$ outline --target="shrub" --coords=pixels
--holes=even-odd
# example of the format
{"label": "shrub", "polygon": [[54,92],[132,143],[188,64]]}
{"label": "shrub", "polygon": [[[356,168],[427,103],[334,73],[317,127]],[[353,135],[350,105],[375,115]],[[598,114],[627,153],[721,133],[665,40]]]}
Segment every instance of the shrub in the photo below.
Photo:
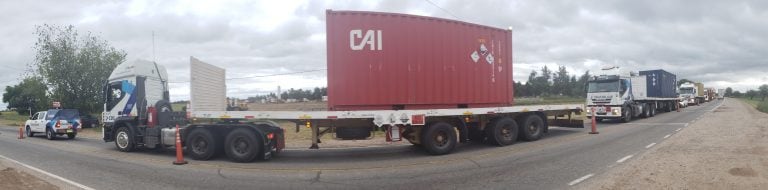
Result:
{"label": "shrub", "polygon": [[760,111],[766,113],[768,113],[768,101],[762,101],[758,103],[757,108]]}

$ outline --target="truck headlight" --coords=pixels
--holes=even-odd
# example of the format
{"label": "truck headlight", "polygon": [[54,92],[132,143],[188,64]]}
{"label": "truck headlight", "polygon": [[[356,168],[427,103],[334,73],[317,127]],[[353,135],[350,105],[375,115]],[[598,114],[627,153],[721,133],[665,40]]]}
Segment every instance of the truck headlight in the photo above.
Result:
{"label": "truck headlight", "polygon": [[614,115],[618,115],[618,111],[619,110],[615,109],[613,110],[612,111],[613,116]]}

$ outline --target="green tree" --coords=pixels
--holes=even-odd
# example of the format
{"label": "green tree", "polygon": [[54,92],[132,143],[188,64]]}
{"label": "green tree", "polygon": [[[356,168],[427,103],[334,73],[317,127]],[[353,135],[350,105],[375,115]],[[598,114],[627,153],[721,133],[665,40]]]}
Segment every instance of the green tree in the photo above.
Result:
{"label": "green tree", "polygon": [[90,33],[80,36],[72,25],[64,26],[48,25],[36,26],[37,41],[34,46],[36,53],[34,63],[34,67],[49,87],[51,99],[62,102],[62,106],[68,108],[75,108],[87,113],[99,112],[103,102],[101,87],[107,79],[114,68],[125,60],[126,52],[113,47],[106,41],[97,36]]}
{"label": "green tree", "polygon": [[725,95],[725,97],[729,97],[733,96],[733,89],[731,87],[727,87],[725,91],[724,97]]}
{"label": "green tree", "polygon": [[21,115],[25,115],[42,110],[45,110],[52,105],[47,94],[47,87],[40,77],[31,77],[26,79],[14,86],[6,86],[2,101],[8,104],[7,108],[16,110]]}
{"label": "green tree", "polygon": [[739,91],[734,91],[732,95],[734,95],[732,96],[736,98],[740,98],[744,95]]}
{"label": "green tree", "polygon": [[745,94],[746,96],[750,98],[750,100],[752,100],[754,96],[758,95],[758,92],[754,90],[748,90]]}
{"label": "green tree", "polygon": [[687,79],[680,79],[679,81],[678,79],[677,85],[678,87],[682,84],[687,82],[692,83],[696,83],[692,81]]}
{"label": "green tree", "polygon": [[759,93],[762,97],[761,101],[765,101],[766,96],[768,96],[768,84],[765,84],[761,85],[758,89]]}

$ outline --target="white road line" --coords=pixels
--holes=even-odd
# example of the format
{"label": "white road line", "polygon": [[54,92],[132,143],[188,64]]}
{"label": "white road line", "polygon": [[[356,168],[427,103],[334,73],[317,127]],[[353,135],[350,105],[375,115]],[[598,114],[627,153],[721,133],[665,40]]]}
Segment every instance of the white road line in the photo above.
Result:
{"label": "white road line", "polygon": [[652,143],[646,146],[645,147],[645,148],[649,148],[655,145],[656,145],[656,143]]}
{"label": "white road line", "polygon": [[665,139],[670,137],[672,135],[669,134],[663,137]]}
{"label": "white road line", "polygon": [[572,181],[567,185],[572,186],[581,182],[595,175],[593,174],[590,174],[586,175],[582,177]]}
{"label": "white road line", "polygon": [[618,163],[622,163],[627,160],[633,157],[635,155],[629,155],[627,156],[622,158],[616,161]]}
{"label": "white road line", "polygon": [[675,130],[677,132],[681,130],[683,128],[679,128]]}
{"label": "white road line", "polygon": [[639,123],[635,122],[637,123],[624,123],[622,124],[631,125],[685,125],[688,123]]}
{"label": "white road line", "polygon": [[40,173],[44,174],[51,177],[65,182],[85,190],[94,190],[94,189],[89,187],[70,180],[45,171],[28,165],[12,159],[4,156],[0,154],[0,158],[2,158],[11,161]]}

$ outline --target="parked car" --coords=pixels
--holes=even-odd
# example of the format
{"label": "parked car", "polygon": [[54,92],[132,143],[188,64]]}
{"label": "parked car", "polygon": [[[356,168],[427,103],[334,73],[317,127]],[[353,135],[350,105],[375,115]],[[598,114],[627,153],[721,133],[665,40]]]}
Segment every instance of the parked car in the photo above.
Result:
{"label": "parked car", "polygon": [[80,121],[82,125],[83,128],[94,128],[98,126],[99,126],[99,122],[98,118],[88,114],[80,114]]}
{"label": "parked car", "polygon": [[45,133],[47,139],[52,140],[58,136],[67,135],[68,140],[76,137],[77,133],[81,126],[79,112],[75,109],[51,109],[49,110],[35,113],[30,119],[25,122],[26,135],[29,137],[33,137],[37,133]]}

